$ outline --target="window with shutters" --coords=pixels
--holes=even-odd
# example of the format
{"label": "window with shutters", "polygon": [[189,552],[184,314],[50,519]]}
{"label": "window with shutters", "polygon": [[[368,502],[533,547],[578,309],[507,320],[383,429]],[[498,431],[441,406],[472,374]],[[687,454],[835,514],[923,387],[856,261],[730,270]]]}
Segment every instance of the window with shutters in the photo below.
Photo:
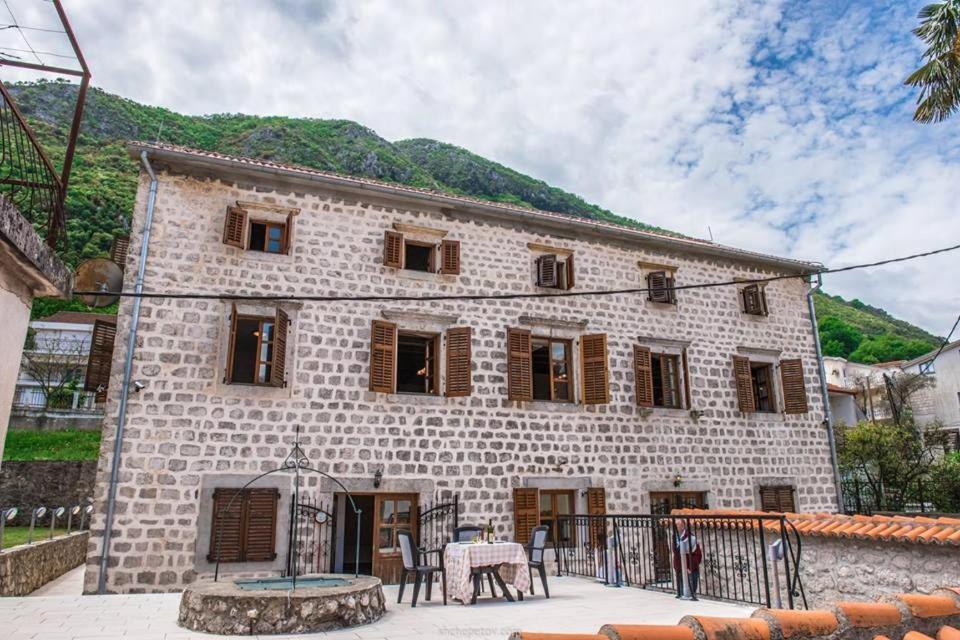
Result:
{"label": "window with shutters", "polygon": [[636,403],[640,406],[679,409],[685,407],[689,408],[689,390],[688,373],[686,369],[686,349],[678,347],[668,348],[661,345],[655,346],[634,345],[634,369],[636,384]]}
{"label": "window with shutters", "polygon": [[116,324],[96,319],[93,328],[84,381],[84,390],[96,393],[95,402],[100,403],[105,402],[111,374],[113,354],[116,334]]}
{"label": "window with shutters", "polygon": [[761,486],[759,490],[760,496],[760,509],[765,512],[796,513],[796,508],[794,498],[794,488],[789,485],[773,485],[769,486]]}
{"label": "window with shutters", "polygon": [[[237,202],[235,206],[227,206],[224,223],[223,243],[232,246],[252,252],[272,254],[289,254],[293,219],[300,210],[246,202]],[[251,213],[257,216],[252,218]]]}
{"label": "window with shutters", "polygon": [[559,489],[539,489],[539,524],[549,526],[548,538],[555,544],[562,542],[572,545],[575,541],[575,533],[570,519],[560,521],[556,517],[566,515],[573,515],[575,511],[575,498],[576,494],[575,490]]}
{"label": "window with shutters", "polygon": [[428,273],[437,273],[445,275],[460,275],[461,246],[459,241],[444,239],[437,241],[445,232],[405,225],[395,225],[396,228],[408,230],[413,237],[396,230],[385,230],[384,241],[383,265],[391,268]]}
{"label": "window with shutters", "polygon": [[773,366],[767,363],[750,362],[750,368],[751,382],[753,391],[754,403],[754,411],[759,412],[772,412],[776,411],[772,382],[773,378],[772,374]]}
{"label": "window with shutters", "polygon": [[677,302],[675,287],[675,279],[672,272],[666,271],[652,271],[646,275],[648,294],[648,301],[666,304],[676,304]]}
{"label": "window with shutters", "polygon": [[575,271],[573,254],[571,253],[562,258],[555,254],[541,255],[535,259],[536,275],[536,283],[538,287],[566,290],[572,289],[575,283]]}
{"label": "window with shutters", "polygon": [[231,327],[225,381],[229,384],[240,384],[282,387],[286,384],[285,378],[287,339],[289,328],[289,318],[285,311],[277,309],[273,317],[239,313],[235,305],[231,315]]}
{"label": "window with shutters", "polygon": [[[446,363],[444,394],[449,397],[462,397],[472,395],[472,331],[470,327],[449,327],[444,334],[432,332],[401,329],[396,323],[379,320],[374,320],[372,325],[370,361],[370,390],[383,393],[437,395],[441,394],[441,362]],[[445,355],[442,350],[445,344]]]}
{"label": "window with shutters", "polygon": [[572,369],[572,344],[570,340],[534,337],[530,340],[531,348],[531,361],[533,388],[533,400],[541,400],[561,402],[573,402]]}
{"label": "window with shutters", "polygon": [[397,336],[395,381],[397,393],[437,395],[439,391],[439,335],[399,330]]}
{"label": "window with shutters", "polygon": [[653,396],[653,406],[667,408],[681,408],[680,365],[680,357],[677,355],[662,353],[651,354],[651,372]]}
{"label": "window with shutters", "polygon": [[252,221],[250,225],[248,249],[251,251],[259,251],[267,253],[282,254],[287,253],[286,241],[287,233],[286,224],[282,223],[272,223],[264,221]]}
{"label": "window with shutters", "polygon": [[764,285],[755,283],[742,287],[739,291],[741,309],[744,314],[764,317],[768,315],[768,311],[766,295]]}
{"label": "window with shutters", "polygon": [[276,532],[279,491],[274,488],[253,488],[240,490],[233,488],[216,488],[213,494],[208,561],[225,563],[236,562],[270,562],[276,559]]}

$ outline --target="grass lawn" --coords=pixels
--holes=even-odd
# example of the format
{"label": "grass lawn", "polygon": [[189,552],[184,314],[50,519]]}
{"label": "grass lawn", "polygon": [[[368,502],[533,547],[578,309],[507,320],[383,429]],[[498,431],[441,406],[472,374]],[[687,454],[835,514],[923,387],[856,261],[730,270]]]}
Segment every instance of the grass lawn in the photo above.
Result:
{"label": "grass lawn", "polygon": [[[4,529],[3,544],[3,548],[7,548],[27,543],[29,527],[7,527]],[[46,526],[36,526],[34,530],[33,542],[36,542],[47,539],[49,535],[49,516],[46,516],[42,519],[47,522]],[[60,529],[54,529],[54,537],[66,534],[66,529]]]}
{"label": "grass lawn", "polygon": [[48,431],[8,430],[3,455],[3,460],[94,460],[98,458],[100,443],[100,432],[75,430]]}

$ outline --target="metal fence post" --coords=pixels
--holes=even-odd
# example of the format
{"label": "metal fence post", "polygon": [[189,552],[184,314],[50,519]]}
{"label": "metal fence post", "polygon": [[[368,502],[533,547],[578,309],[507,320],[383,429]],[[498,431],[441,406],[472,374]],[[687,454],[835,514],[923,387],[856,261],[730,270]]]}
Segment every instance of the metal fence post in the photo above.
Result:
{"label": "metal fence post", "polygon": [[787,535],[785,522],[786,520],[785,516],[780,516],[780,523],[781,543],[783,546],[783,552],[786,587],[787,585],[788,604],[791,611],[794,607],[793,590],[791,580],[790,563],[789,542]]}

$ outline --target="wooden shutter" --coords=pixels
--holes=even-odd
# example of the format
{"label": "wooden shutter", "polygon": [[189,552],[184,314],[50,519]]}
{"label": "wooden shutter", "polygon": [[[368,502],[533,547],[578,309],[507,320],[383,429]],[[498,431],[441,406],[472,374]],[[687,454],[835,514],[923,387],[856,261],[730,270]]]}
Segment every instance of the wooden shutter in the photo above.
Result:
{"label": "wooden shutter", "polygon": [[375,320],[372,322],[371,340],[370,371],[370,390],[375,392],[394,393],[395,387],[396,354],[397,340],[397,324]]}
{"label": "wooden shutter", "polygon": [[245,503],[243,547],[243,560],[249,562],[267,562],[275,559],[276,526],[279,491],[273,488],[246,489]]}
{"label": "wooden shutter", "polygon": [[213,507],[211,517],[209,552],[207,558],[211,562],[217,561],[217,553],[219,548],[219,558],[221,562],[239,562],[243,560],[243,521],[244,495],[239,489],[215,489],[213,496]]}
{"label": "wooden shutter", "polygon": [[606,334],[583,335],[580,341],[581,351],[581,380],[584,404],[604,404],[609,402],[609,394]]}
{"label": "wooden shutter", "polygon": [[802,361],[798,359],[780,360],[780,369],[784,402],[784,412],[790,414],[802,414],[808,412],[807,398],[804,380]]}
{"label": "wooden shutter", "polygon": [[460,275],[460,242],[452,240],[442,240],[440,249],[441,255],[441,266],[440,273],[447,275]]}
{"label": "wooden shutter", "polygon": [[105,402],[110,379],[114,346],[117,328],[116,324],[100,320],[96,320],[93,327],[84,383],[84,391],[96,392],[96,402]]}
{"label": "wooden shutter", "polygon": [[471,369],[472,343],[472,331],[470,327],[452,327],[446,331],[446,387],[445,392],[447,397],[460,397],[472,395],[472,373]]}
{"label": "wooden shutter", "polygon": [[226,212],[223,235],[223,243],[234,247],[243,248],[244,233],[246,225],[247,217],[246,211],[238,206],[228,206]]}
{"label": "wooden shutter", "polygon": [[733,356],[733,365],[738,399],[739,411],[746,413],[752,413],[756,410],[751,371],[749,358],[739,356]]}
{"label": "wooden shutter", "polygon": [[236,303],[232,303],[231,309],[230,330],[228,341],[228,347],[226,363],[226,369],[224,377],[224,382],[228,384],[232,382],[232,378],[235,346],[238,318],[238,313]]}
{"label": "wooden shutter", "polygon": [[514,508],[514,527],[515,541],[522,544],[528,544],[533,529],[540,524],[539,515],[539,490],[535,488],[514,488],[513,492]]}
{"label": "wooden shutter", "polygon": [[[587,489],[587,514],[591,516],[601,516],[606,515],[606,510],[605,489],[602,487],[592,487]],[[595,519],[591,519],[590,534],[591,547],[604,547],[606,542],[606,533],[607,529],[605,519],[599,518]]]}
{"label": "wooden shutter", "polygon": [[519,401],[533,401],[531,336],[530,331],[522,329],[507,328],[508,385],[508,399]]}
{"label": "wooden shutter", "polygon": [[670,292],[668,288],[668,281],[667,272],[663,271],[652,272],[647,275],[648,295],[648,299],[655,302],[666,303],[670,303]]}
{"label": "wooden shutter", "polygon": [[756,315],[767,315],[767,311],[765,299],[765,292],[757,283],[743,288],[742,293],[744,308],[745,313]]}
{"label": "wooden shutter", "polygon": [[114,238],[110,253],[110,259],[122,269],[124,268],[130,243],[130,237],[127,235],[122,235]]}
{"label": "wooden shutter", "polygon": [[537,286],[553,288],[557,287],[558,280],[557,269],[557,256],[552,254],[548,254],[539,257],[536,262],[537,266]]}
{"label": "wooden shutter", "polygon": [[271,369],[270,385],[276,387],[282,387],[286,386],[285,375],[285,368],[289,322],[288,314],[283,310],[277,307],[275,317],[273,344],[273,359]]}
{"label": "wooden shutter", "polygon": [[643,407],[654,407],[653,391],[652,360],[650,349],[646,347],[634,345],[634,363],[636,395],[636,404]]}
{"label": "wooden shutter", "polygon": [[386,230],[384,237],[384,245],[383,264],[388,267],[398,268],[403,268],[403,254],[404,238],[403,234],[395,231]]}
{"label": "wooden shutter", "polygon": [[565,289],[572,289],[575,285],[575,268],[574,255],[570,253],[565,262],[565,270],[566,276]]}
{"label": "wooden shutter", "polygon": [[760,489],[761,510],[765,512],[796,513],[794,498],[794,491],[793,487],[786,485],[778,486],[762,486]]}
{"label": "wooden shutter", "polygon": [[294,213],[292,212],[287,214],[286,222],[283,229],[281,253],[289,256],[291,249],[292,227],[294,219]]}
{"label": "wooden shutter", "polygon": [[684,408],[688,409],[692,409],[691,393],[688,360],[688,351],[685,347],[682,351],[681,361],[683,373],[684,397]]}

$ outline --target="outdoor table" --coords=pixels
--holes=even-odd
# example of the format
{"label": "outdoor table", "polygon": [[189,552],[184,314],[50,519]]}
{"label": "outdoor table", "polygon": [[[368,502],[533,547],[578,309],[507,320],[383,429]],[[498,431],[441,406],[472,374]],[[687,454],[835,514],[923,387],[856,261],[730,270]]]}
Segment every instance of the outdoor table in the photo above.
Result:
{"label": "outdoor table", "polygon": [[494,577],[508,600],[513,601],[506,584],[512,584],[518,591],[518,596],[522,601],[522,593],[530,587],[527,553],[524,546],[514,542],[476,543],[447,543],[444,552],[444,564],[447,574],[447,591],[450,598],[460,600],[463,604],[474,603],[474,588],[472,580],[472,569],[484,567],[495,567]]}

